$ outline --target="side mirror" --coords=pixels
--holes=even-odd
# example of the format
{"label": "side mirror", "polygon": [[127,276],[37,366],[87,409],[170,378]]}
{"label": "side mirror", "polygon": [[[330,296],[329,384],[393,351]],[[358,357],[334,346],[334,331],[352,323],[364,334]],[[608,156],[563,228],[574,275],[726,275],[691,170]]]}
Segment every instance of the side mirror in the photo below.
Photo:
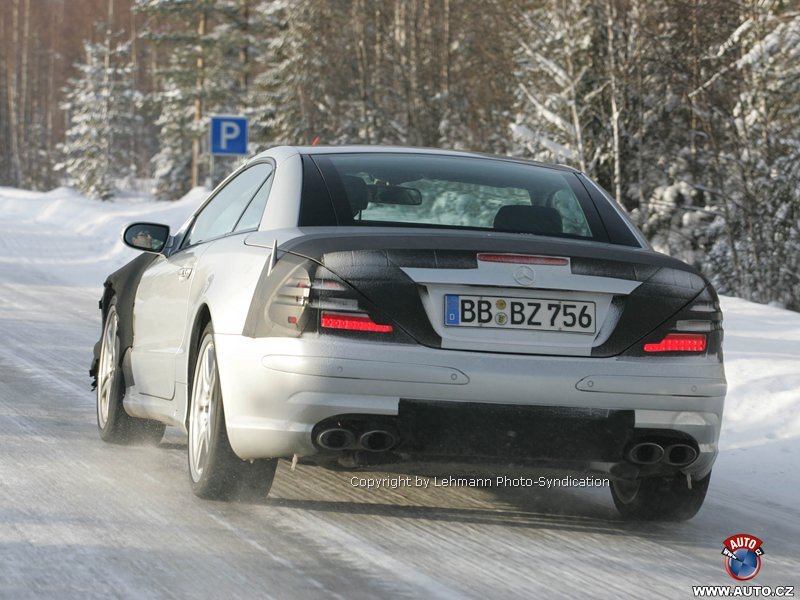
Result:
{"label": "side mirror", "polygon": [[155,253],[160,253],[164,248],[169,238],[170,230],[169,226],[160,224],[148,223],[133,223],[124,230],[122,237],[125,244],[133,249]]}

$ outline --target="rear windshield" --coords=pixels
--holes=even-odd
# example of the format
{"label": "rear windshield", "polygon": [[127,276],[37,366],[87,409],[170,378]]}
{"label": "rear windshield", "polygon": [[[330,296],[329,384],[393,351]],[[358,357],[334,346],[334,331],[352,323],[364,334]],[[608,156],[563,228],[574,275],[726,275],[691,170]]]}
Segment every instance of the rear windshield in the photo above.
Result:
{"label": "rear windshield", "polygon": [[306,159],[306,179],[301,216],[309,221],[300,225],[332,225],[426,227],[487,230],[574,238],[608,242],[608,237],[590,197],[576,176],[571,172],[497,159],[417,154],[356,153],[352,154],[318,154]]}

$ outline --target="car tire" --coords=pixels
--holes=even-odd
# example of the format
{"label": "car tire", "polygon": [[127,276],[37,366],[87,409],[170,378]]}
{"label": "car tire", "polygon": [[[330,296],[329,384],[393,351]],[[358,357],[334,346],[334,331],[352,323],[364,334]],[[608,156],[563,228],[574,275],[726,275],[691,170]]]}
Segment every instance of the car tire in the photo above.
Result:
{"label": "car tire", "polygon": [[194,495],[205,499],[228,500],[235,498],[242,500],[256,500],[266,498],[275,475],[278,459],[264,459],[252,461],[243,461],[232,451],[227,434],[223,402],[216,359],[213,329],[209,322],[201,335],[190,392],[188,458],[191,485]]}
{"label": "car tire", "polygon": [[663,521],[685,521],[695,516],[703,504],[710,481],[710,473],[704,478],[692,482],[691,489],[687,484],[686,476],[682,474],[670,477],[656,477],[639,479],[632,482],[614,481],[611,486],[612,498],[617,509],[624,518],[634,520]]}
{"label": "car tire", "polygon": [[99,434],[102,440],[109,443],[123,444],[138,443],[157,445],[163,437],[165,425],[156,421],[132,417],[125,412],[122,402],[125,388],[122,367],[121,345],[119,335],[119,318],[116,308],[116,299],[112,297],[107,311],[103,331],[97,374],[96,416]]}

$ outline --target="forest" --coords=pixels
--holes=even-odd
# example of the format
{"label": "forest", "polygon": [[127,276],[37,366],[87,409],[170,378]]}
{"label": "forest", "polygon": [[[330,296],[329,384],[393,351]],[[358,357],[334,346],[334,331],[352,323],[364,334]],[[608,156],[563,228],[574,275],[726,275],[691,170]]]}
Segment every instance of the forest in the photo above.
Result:
{"label": "forest", "polygon": [[40,190],[67,184],[98,200],[111,200],[125,189],[146,192],[162,200],[178,199],[194,186],[215,184],[236,165],[235,159],[217,159],[209,173],[208,125],[211,114],[242,114],[250,119],[250,153],[278,144],[391,144],[462,149],[571,165],[593,177],[629,212],[656,249],[699,266],[723,293],[800,310],[800,1],[777,0],[1,0],[0,27],[0,185]]}

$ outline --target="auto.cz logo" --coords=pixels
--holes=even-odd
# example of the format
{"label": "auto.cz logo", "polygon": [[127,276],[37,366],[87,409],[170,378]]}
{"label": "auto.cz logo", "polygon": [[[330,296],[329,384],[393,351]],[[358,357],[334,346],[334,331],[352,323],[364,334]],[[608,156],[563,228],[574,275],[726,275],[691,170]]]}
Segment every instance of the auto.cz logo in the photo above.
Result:
{"label": "auto.cz logo", "polygon": [[[753,535],[747,534],[734,534],[724,541],[722,553],[725,557],[725,569],[731,577],[740,582],[753,579],[760,571],[764,553],[762,540]],[[777,597],[783,598],[794,597],[794,586],[760,586],[738,585],[693,585],[692,590],[694,597],[754,597],[758,598]]]}
{"label": "auto.cz logo", "polygon": [[735,534],[724,541],[722,553],[725,557],[725,567],[730,576],[739,581],[747,581],[753,579],[760,570],[762,562],[761,558],[764,553],[762,546],[763,542],[755,536],[747,534]]}

